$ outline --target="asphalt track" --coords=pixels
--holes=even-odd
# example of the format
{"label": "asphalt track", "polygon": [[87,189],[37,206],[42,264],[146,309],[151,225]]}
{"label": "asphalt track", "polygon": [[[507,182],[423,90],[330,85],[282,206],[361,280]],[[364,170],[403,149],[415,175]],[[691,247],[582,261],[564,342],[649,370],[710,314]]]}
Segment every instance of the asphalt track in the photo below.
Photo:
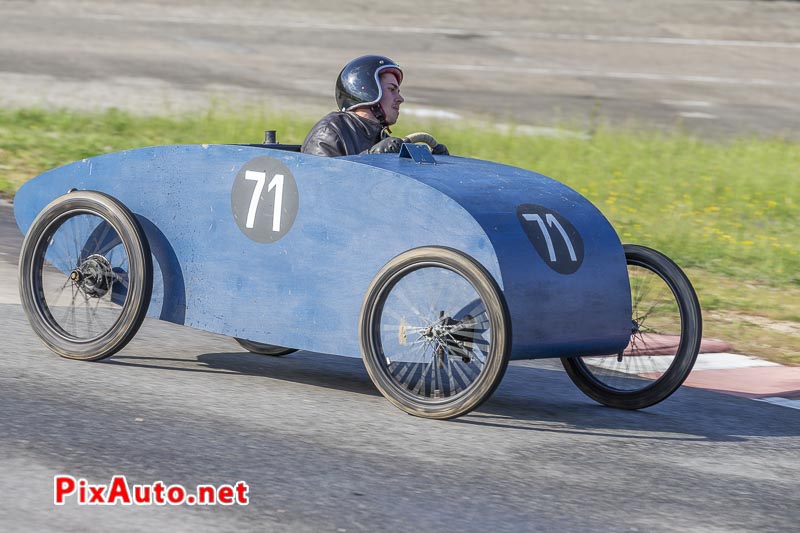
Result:
{"label": "asphalt track", "polygon": [[38,105],[90,109],[117,107],[140,112],[199,112],[211,104],[223,109],[253,106],[316,117],[333,107],[333,81],[344,62],[363,53],[384,53],[406,68],[404,115],[483,119],[486,124],[508,123],[543,129],[562,123],[589,129],[603,122],[628,123],[669,129],[677,127],[705,135],[736,136],[751,134],[799,136],[800,130],[800,67],[800,3],[771,1],[666,0],[661,2],[596,0],[459,2],[410,1],[375,5],[356,0],[329,1],[297,0],[291,2],[186,0],[141,2],[45,0],[40,2],[0,1],[0,106]]}
{"label": "asphalt track", "polygon": [[[135,531],[168,530],[373,531],[436,529],[475,531],[792,531],[798,525],[797,482],[800,477],[800,410],[685,386],[666,402],[638,413],[606,409],[583,396],[553,361],[514,363],[494,396],[477,412],[450,423],[407,417],[378,395],[359,360],[303,352],[281,359],[243,353],[231,339],[148,320],[130,346],[106,362],[90,364],[60,359],[45,349],[30,331],[16,296],[16,260],[21,240],[7,206],[0,206],[0,340],[0,531]],[[92,109],[113,106],[141,111],[200,110],[212,97],[239,105],[255,104],[319,114],[330,107],[331,81],[342,62],[367,50],[390,54],[407,68],[407,113],[467,116],[548,127],[564,116],[579,122],[631,120],[714,135],[798,132],[798,2],[663,2],[659,3],[587,1],[473,4],[409,2],[366,12],[364,2],[299,1],[278,5],[250,2],[51,2],[0,2],[0,106],[41,104]],[[86,507],[53,505],[53,476],[61,472],[102,484],[122,473],[133,483],[228,483],[248,481],[251,501],[247,507]]]}
{"label": "asphalt track", "polygon": [[[514,362],[493,397],[474,413],[449,423],[405,416],[376,392],[360,360],[303,352],[280,358],[248,354],[228,338],[148,319],[128,347],[104,362],[84,363],[58,358],[42,345],[29,328],[17,296],[15,264],[21,240],[8,204],[0,204],[0,354],[4,363],[0,372],[0,531],[153,531],[388,531],[438,528],[468,531],[787,531],[795,529],[800,515],[796,503],[800,410],[685,386],[660,405],[638,412],[609,409],[593,403],[576,389],[555,360]],[[105,485],[116,475],[124,475],[130,484],[248,484],[250,504],[245,506],[79,506],[71,496],[64,506],[54,506],[54,475],[66,475]]]}

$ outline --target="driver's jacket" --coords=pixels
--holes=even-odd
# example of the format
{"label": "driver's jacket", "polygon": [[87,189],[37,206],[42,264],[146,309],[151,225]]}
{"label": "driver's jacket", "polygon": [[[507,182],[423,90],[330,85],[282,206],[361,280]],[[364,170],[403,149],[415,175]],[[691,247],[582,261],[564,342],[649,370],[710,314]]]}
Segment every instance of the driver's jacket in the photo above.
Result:
{"label": "driver's jacket", "polygon": [[379,122],[362,117],[352,112],[331,112],[315,124],[305,139],[301,148],[302,152],[315,155],[328,156],[354,155],[364,153],[379,141],[388,136],[383,127]]}

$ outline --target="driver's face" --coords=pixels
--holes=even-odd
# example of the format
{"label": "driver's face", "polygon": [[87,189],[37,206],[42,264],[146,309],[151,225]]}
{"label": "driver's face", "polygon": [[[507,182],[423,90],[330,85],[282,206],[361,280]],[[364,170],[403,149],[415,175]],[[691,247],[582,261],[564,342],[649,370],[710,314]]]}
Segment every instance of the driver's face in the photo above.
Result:
{"label": "driver's face", "polygon": [[394,73],[389,72],[380,75],[379,80],[381,84],[382,92],[382,97],[379,102],[385,115],[386,120],[389,125],[395,124],[399,116],[399,109],[404,100],[400,93],[399,81]]}

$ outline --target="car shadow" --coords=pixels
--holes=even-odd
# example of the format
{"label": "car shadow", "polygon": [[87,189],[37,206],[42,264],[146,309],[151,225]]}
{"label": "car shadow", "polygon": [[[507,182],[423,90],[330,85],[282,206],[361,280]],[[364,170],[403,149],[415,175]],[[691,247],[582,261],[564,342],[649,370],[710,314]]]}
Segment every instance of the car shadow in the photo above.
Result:
{"label": "car shadow", "polygon": [[[631,411],[610,408],[597,404],[578,390],[561,368],[559,360],[513,361],[494,394],[477,410],[450,423],[491,427],[506,431],[525,431],[580,434],[616,438],[669,441],[746,441],[754,436],[800,436],[800,411],[706,390],[682,387],[665,402],[643,410]],[[122,355],[106,360],[108,364],[197,372],[244,374],[373,396],[381,396],[370,380],[361,359],[306,352],[301,351],[284,357],[265,356],[243,352],[206,353],[196,356],[196,367],[192,360],[164,357],[145,357]]]}
{"label": "car shadow", "polygon": [[107,364],[188,372],[238,374],[261,377],[374,396],[381,396],[372,383],[360,359],[301,351],[286,356],[270,356],[244,352],[225,352],[202,354],[196,357],[197,365],[187,365],[188,359],[176,357],[154,357],[120,354],[100,362]]}

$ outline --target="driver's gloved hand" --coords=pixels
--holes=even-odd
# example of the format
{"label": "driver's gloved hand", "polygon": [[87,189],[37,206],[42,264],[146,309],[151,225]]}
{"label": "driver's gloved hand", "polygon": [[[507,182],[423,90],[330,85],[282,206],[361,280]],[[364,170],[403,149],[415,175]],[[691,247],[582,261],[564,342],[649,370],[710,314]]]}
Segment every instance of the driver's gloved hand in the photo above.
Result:
{"label": "driver's gloved hand", "polygon": [[383,139],[371,147],[368,151],[368,153],[399,153],[400,150],[404,141],[402,139],[395,137],[388,137]]}
{"label": "driver's gloved hand", "polygon": [[436,147],[432,149],[432,154],[435,155],[450,155],[450,154],[445,144],[439,143]]}

